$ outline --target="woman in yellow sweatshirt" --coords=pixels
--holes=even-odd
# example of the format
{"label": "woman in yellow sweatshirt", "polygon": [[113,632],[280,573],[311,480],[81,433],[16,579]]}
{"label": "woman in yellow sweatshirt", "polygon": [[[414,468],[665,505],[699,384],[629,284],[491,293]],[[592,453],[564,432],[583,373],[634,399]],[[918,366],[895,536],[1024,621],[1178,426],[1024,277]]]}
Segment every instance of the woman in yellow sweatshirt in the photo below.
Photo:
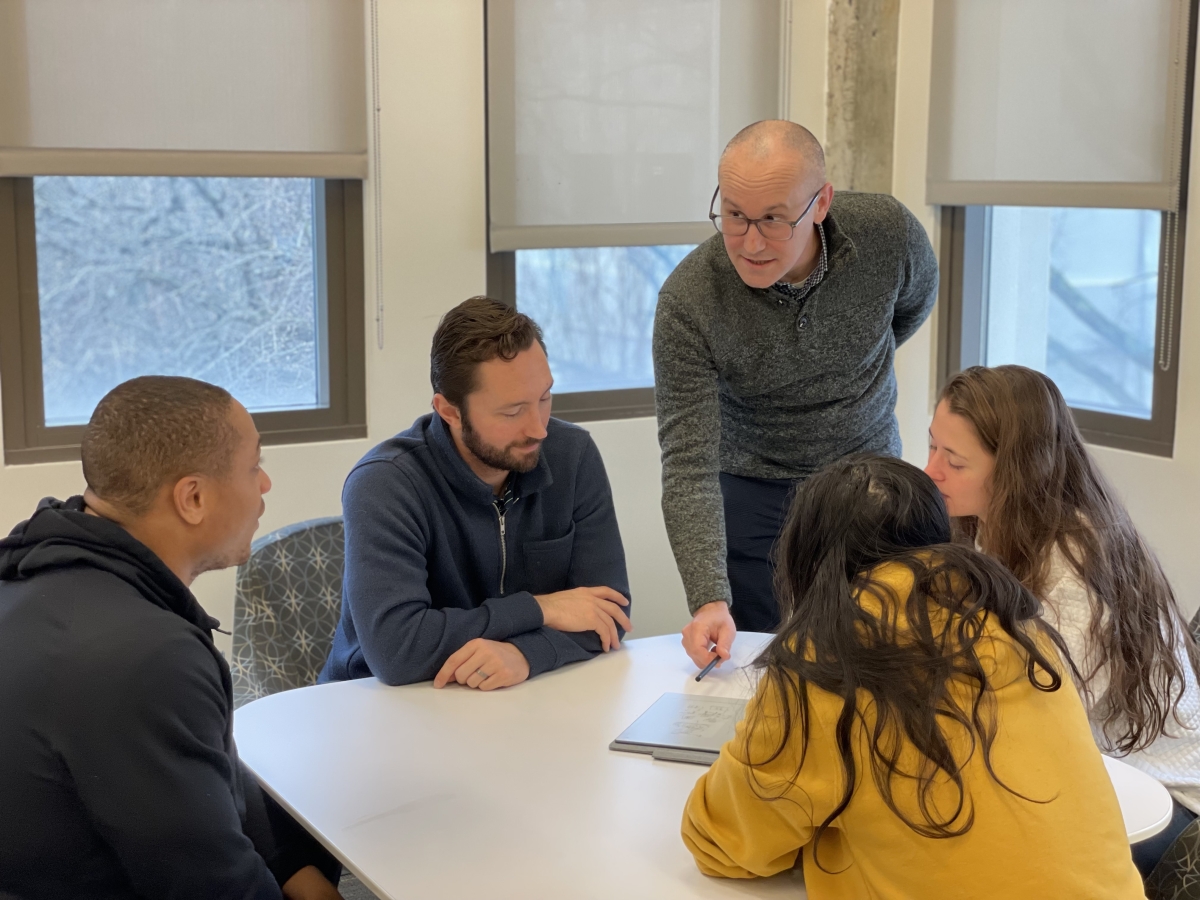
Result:
{"label": "woman in yellow sweatshirt", "polygon": [[778,545],[776,591],[782,612],[780,632],[756,662],[764,674],[737,735],[695,787],[684,813],[682,835],[703,873],[732,878],[767,876],[802,864],[809,898],[967,898],[976,897],[1143,898],[1118,803],[1077,694],[1061,660],[1062,639],[1039,618],[1039,603],[1006,569],[968,547],[950,545],[950,524],[941,496],[926,474],[897,459],[856,456],[833,464],[800,485]]}

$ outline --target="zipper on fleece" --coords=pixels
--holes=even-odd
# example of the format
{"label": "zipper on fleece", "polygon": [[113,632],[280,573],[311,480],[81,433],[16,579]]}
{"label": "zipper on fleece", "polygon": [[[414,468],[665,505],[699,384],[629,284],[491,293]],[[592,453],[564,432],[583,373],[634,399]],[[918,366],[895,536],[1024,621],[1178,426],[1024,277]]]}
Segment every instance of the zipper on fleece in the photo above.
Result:
{"label": "zipper on fleece", "polygon": [[500,513],[499,504],[493,503],[498,516],[499,532],[502,557],[502,567],[500,576],[499,591],[499,596],[503,597],[507,565],[506,528],[506,521],[507,509],[504,513]]}

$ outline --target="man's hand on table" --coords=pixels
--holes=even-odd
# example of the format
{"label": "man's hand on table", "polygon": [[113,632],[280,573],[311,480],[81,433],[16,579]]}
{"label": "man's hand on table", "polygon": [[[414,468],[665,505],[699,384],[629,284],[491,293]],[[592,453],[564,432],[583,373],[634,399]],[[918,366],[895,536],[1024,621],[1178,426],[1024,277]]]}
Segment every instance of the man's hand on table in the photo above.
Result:
{"label": "man's hand on table", "polygon": [[729,610],[729,605],[724,601],[714,601],[700,607],[695,613],[691,622],[682,631],[682,644],[689,657],[697,667],[703,669],[712,660],[714,652],[720,656],[719,668],[730,657],[732,644],[736,636],[736,627]]}
{"label": "man's hand on table", "polygon": [[441,688],[453,681],[471,688],[487,691],[519,684],[529,677],[529,665],[521,651],[509,643],[476,638],[470,641],[449,657],[434,679],[434,688]]}
{"label": "man's hand on table", "polygon": [[563,632],[575,632],[594,631],[599,635],[604,652],[616,648],[620,642],[620,636],[617,629],[618,625],[628,633],[633,629],[632,623],[623,609],[630,601],[619,592],[607,587],[594,587],[582,587],[534,597],[542,608],[545,626]]}

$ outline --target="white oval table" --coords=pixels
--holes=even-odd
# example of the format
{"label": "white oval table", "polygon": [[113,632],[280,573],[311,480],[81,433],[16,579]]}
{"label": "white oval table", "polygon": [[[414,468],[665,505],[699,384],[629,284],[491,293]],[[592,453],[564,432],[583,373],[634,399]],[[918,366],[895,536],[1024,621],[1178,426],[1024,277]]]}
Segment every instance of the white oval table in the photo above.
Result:
{"label": "white oval table", "polygon": [[1112,781],[1120,803],[1128,838],[1133,843],[1152,837],[1167,827],[1172,816],[1173,808],[1171,795],[1160,782],[1130,765],[1109,757],[1103,757],[1109,776]]}
{"label": "white oval table", "polygon": [[[733,660],[698,683],[676,635],[628,641],[625,648],[489,695],[457,686],[437,691],[428,683],[390,689],[372,678],[300,689],[265,697],[238,710],[234,721],[239,753],[269,792],[295,815],[369,887],[381,897],[458,898],[483,895],[492,898],[714,898],[803,896],[802,878],[791,873],[749,882],[701,876],[678,834],[684,803],[702,769],[609,750],[608,743],[666,691],[742,697],[752,694],[751,675],[736,668],[751,661],[769,635],[739,634]],[[1132,841],[1158,833],[1171,817],[1170,797],[1158,782],[1120,762],[1107,760]]]}

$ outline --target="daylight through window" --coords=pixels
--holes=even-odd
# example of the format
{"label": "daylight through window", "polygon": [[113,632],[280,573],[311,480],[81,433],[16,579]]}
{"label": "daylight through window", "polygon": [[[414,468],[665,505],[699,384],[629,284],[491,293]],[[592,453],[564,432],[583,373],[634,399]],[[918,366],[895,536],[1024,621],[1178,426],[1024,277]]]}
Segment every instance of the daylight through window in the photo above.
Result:
{"label": "daylight through window", "polygon": [[517,307],[537,321],[544,331],[556,394],[653,387],[654,379],[651,343],[658,290],[693,245],[522,250],[516,252],[516,283]]}
{"label": "daylight through window", "polygon": [[1054,380],[1072,407],[1150,420],[1153,400],[1161,212],[1141,210],[1027,207],[991,207],[986,286],[985,364],[1017,363],[1042,371]]}
{"label": "daylight through window", "polygon": [[185,375],[222,385],[253,411],[313,409],[329,404],[322,362],[323,303],[315,227],[321,214],[318,181],[290,178],[94,177],[39,177],[34,179],[37,267],[45,425],[85,424],[98,400],[117,383],[145,373]]}

